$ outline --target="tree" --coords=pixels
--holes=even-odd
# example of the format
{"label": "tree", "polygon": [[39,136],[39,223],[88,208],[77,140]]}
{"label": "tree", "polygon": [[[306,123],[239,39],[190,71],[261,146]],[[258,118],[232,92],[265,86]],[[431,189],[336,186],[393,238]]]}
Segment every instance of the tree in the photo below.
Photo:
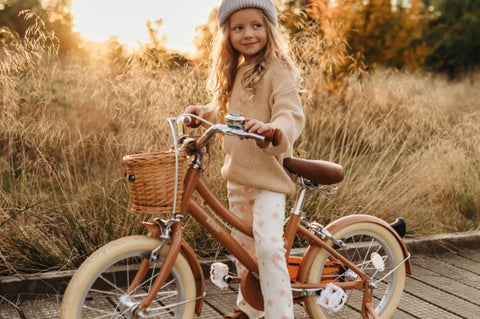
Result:
{"label": "tree", "polygon": [[79,51],[79,34],[73,31],[74,24],[73,21],[73,16],[71,13],[71,0],[50,0],[46,3],[45,8],[47,15],[47,27],[55,32],[56,37],[59,41],[59,53],[63,54],[70,51]]}
{"label": "tree", "polygon": [[[345,78],[352,74],[356,70],[363,68],[361,57],[355,52],[351,52],[347,39],[353,22],[351,8],[347,6],[334,6],[330,4],[328,0],[308,0],[309,4],[303,5],[303,10],[294,10],[296,17],[288,20],[295,20],[300,21],[288,25],[291,30],[295,30],[293,37],[294,50],[297,57],[308,73],[312,69],[312,74],[322,74],[321,79],[309,79],[322,82],[314,85],[316,89],[321,90],[326,89],[332,92],[336,92],[340,89]],[[298,1],[292,1],[292,4],[299,5]]]}
{"label": "tree", "polygon": [[427,42],[432,51],[426,59],[426,65],[433,70],[445,72],[452,78],[459,74],[472,70],[480,65],[480,1],[476,0],[426,0],[425,4],[430,13],[429,20],[423,31],[423,35],[422,39]]}
{"label": "tree", "polygon": [[418,60],[424,59],[423,55],[424,51],[419,49],[423,44],[415,40],[420,38],[423,20],[422,19],[422,6],[419,0],[404,1],[400,0],[395,3],[390,0],[368,0],[360,1],[344,0],[338,5],[351,7],[352,26],[347,39],[352,51],[361,53],[364,58],[365,63],[370,66],[375,65],[393,66],[399,68],[405,67],[416,68],[420,67]]}
{"label": "tree", "polygon": [[196,35],[193,41],[196,49],[196,54],[195,59],[197,64],[201,65],[206,66],[209,59],[211,53],[213,40],[218,28],[217,23],[217,18],[218,8],[214,8],[209,16],[206,24],[196,27]]}
{"label": "tree", "polygon": [[165,34],[162,34],[159,38],[159,29],[163,23],[163,19],[157,19],[153,25],[151,21],[147,21],[146,25],[149,36],[149,42],[142,44],[138,53],[141,63],[152,64],[156,67],[161,68],[169,68],[182,67],[188,64],[190,62],[183,55],[173,50],[169,50],[166,48],[167,38]]}
{"label": "tree", "polygon": [[70,12],[70,0],[51,0],[45,3],[45,7],[42,6],[42,0],[0,0],[0,27],[6,27],[12,32],[17,34],[23,39],[27,30],[35,21],[26,19],[20,13],[26,10],[30,11],[42,18],[48,31],[54,31],[58,41],[60,54],[64,53],[71,50],[78,50],[78,35],[73,32],[73,17]]}

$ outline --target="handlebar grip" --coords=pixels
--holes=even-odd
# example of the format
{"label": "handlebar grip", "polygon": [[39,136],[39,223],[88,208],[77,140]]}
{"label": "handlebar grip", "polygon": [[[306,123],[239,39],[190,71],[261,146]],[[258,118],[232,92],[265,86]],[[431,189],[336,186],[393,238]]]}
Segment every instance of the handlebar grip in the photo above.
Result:
{"label": "handlebar grip", "polygon": [[192,117],[187,115],[183,116],[183,123],[188,126],[191,125],[192,121]]}
{"label": "handlebar grip", "polygon": [[186,125],[191,128],[196,128],[200,126],[201,122],[200,121],[197,125],[195,122],[196,121],[192,121],[188,124]]}
{"label": "handlebar grip", "polygon": [[199,121],[195,121],[195,119],[187,114],[185,114],[185,116],[183,118],[184,124],[189,127],[192,128],[197,128],[202,123]]}
{"label": "handlebar grip", "polygon": [[271,142],[273,146],[277,146],[281,143],[283,135],[282,131],[280,129],[276,128],[268,131],[262,134],[267,142]]}

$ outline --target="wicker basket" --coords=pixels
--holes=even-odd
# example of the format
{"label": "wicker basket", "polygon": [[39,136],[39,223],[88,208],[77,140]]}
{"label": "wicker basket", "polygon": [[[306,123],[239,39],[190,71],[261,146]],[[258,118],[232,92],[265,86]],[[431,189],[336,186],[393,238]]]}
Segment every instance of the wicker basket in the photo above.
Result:
{"label": "wicker basket", "polygon": [[[123,158],[127,173],[130,188],[130,192],[133,205],[133,210],[135,213],[158,214],[172,213],[174,200],[175,186],[175,152],[160,152],[155,153],[128,155]],[[184,166],[186,158],[185,153],[178,153],[178,165],[179,163],[176,212],[180,211],[183,190]]]}

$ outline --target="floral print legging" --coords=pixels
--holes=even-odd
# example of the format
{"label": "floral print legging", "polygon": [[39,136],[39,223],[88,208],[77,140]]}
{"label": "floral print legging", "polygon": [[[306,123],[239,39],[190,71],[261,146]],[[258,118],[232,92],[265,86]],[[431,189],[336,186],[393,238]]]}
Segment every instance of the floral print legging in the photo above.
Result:
{"label": "floral print legging", "polygon": [[[248,252],[255,252],[259,265],[260,283],[264,300],[264,313],[253,308],[245,301],[240,291],[237,298],[237,307],[247,314],[250,319],[257,319],[263,316],[267,319],[293,319],[293,303],[289,276],[287,268],[283,243],[283,231],[285,204],[285,195],[270,191],[228,182],[227,186],[230,211],[244,221],[253,225],[254,240],[236,230],[232,231],[232,235]],[[245,268],[238,261],[236,265],[238,274],[241,275]]]}

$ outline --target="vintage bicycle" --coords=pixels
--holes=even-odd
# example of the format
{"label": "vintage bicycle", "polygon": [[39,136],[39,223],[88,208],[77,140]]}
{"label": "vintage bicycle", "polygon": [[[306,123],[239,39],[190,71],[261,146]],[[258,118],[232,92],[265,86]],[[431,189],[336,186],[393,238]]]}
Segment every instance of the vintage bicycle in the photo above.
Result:
{"label": "vintage bicycle", "polygon": [[[183,220],[190,215],[248,269],[239,276],[229,276],[217,264],[212,268],[211,279],[219,285],[227,285],[231,280],[238,282],[245,298],[256,309],[263,310],[263,300],[258,279],[258,265],[255,257],[241,247],[230,234],[231,227],[253,238],[252,227],[235,217],[211,191],[202,177],[209,143],[217,133],[247,139],[266,140],[276,146],[282,138],[280,130],[268,132],[262,136],[246,132],[243,127],[244,119],[241,115],[226,115],[225,124],[213,124],[199,117],[206,129],[200,137],[185,135],[185,126],[191,123],[195,115],[185,114],[168,119],[173,137],[172,149],[166,152],[131,155],[124,158],[127,170],[134,212],[163,215],[150,222],[142,222],[149,234],[124,237],[108,243],[89,256],[75,273],[66,289],[61,306],[61,318],[193,318],[195,314],[200,317],[205,296],[204,275],[196,254],[183,238]],[[335,185],[343,180],[343,169],[340,165],[325,161],[294,158],[286,158],[282,164],[295,175],[298,190],[295,204],[286,221],[284,240],[294,302],[303,304],[307,314],[312,318],[388,318],[394,313],[403,292],[406,274],[411,274],[410,255],[402,239],[405,228],[405,220],[399,219],[391,225],[376,217],[367,215],[350,215],[334,221],[325,227],[316,222],[307,221],[303,209],[308,193],[319,191],[328,195],[337,189]],[[301,236],[309,245],[300,256],[290,256],[296,236]]]}

